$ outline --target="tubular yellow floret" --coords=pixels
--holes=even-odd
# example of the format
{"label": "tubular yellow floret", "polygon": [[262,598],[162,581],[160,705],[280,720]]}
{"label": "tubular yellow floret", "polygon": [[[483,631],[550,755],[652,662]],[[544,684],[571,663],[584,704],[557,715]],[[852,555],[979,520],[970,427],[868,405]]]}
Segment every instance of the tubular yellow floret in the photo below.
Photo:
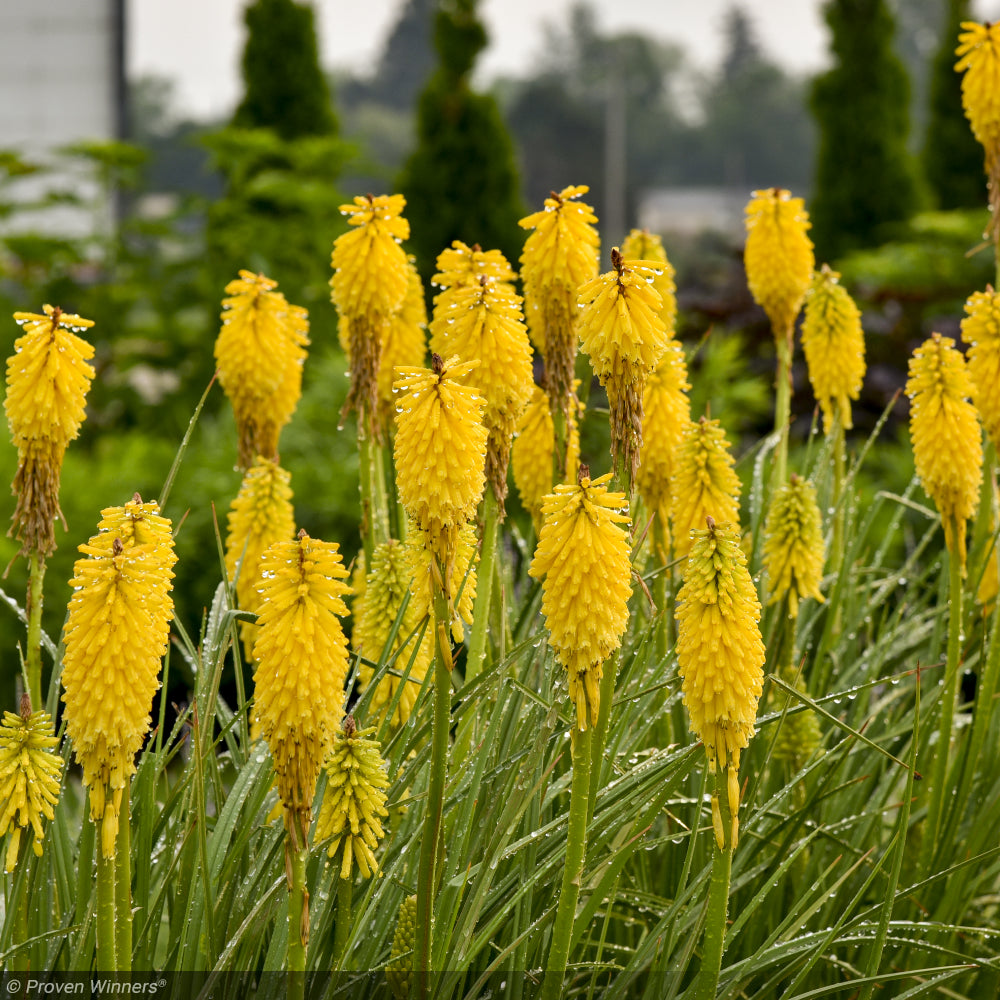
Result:
{"label": "tubular yellow floret", "polygon": [[[511,453],[512,472],[522,505],[531,513],[537,533],[541,527],[541,507],[544,497],[552,492],[553,469],[554,429],[548,396],[542,388],[536,385],[533,389],[531,398],[519,422]],[[582,406],[575,399],[570,414],[567,456],[564,481],[570,482],[576,479],[579,460],[579,436],[578,421],[582,414]]]}
{"label": "tubular yellow floret", "polygon": [[628,603],[631,587],[630,543],[628,531],[621,526],[630,524],[625,493],[609,493],[606,487],[611,474],[592,480],[584,472],[578,485],[559,485],[545,498],[542,509],[544,521],[529,574],[538,580],[544,577],[542,607],[556,659],[568,670],[570,698],[576,709],[577,726],[582,730],[597,723],[604,660],[620,645],[628,620]]}
{"label": "tubular yellow floret", "polygon": [[170,520],[159,516],[156,503],[142,503],[138,495],[131,503],[103,510],[98,533],[78,549],[86,557],[76,561],[71,585],[75,592],[69,604],[62,675],[67,728],[77,760],[83,768],[83,782],[90,790],[90,817],[100,825],[103,855],[114,857],[121,801],[134,769],[134,758],[148,729],[153,696],[158,688],[161,659],[166,650],[173,609],[170,592],[175,560]]}
{"label": "tubular yellow floret", "polygon": [[851,401],[858,398],[866,369],[864,337],[860,312],[850,295],[839,283],[839,274],[824,264],[814,277],[806,297],[802,333],[803,348],[814,393],[823,410],[824,428],[827,433],[831,431],[835,413],[839,414],[843,429],[852,428]]}
{"label": "tubular yellow floret", "polygon": [[[276,463],[257,455],[252,467],[247,471],[227,516],[228,527],[225,557],[227,573],[230,582],[236,580],[237,605],[242,610],[256,613],[259,605],[260,561],[265,550],[276,541],[292,541],[295,532],[294,511],[291,501],[290,474]],[[252,652],[256,626],[242,621],[240,628],[247,661],[252,663]]]}
{"label": "tubular yellow floret", "polygon": [[289,422],[301,395],[302,372],[308,343],[308,315],[305,309],[289,304],[282,293],[275,291],[277,283],[264,276],[241,269],[238,278],[226,285],[227,297],[223,299],[222,325],[215,346],[215,356],[220,382],[232,404],[238,432],[240,468],[247,469],[258,454],[270,459],[275,458],[281,429]]}
{"label": "tubular yellow floret", "polygon": [[753,192],[753,196],[746,208],[747,237],[744,255],[748,284],[752,295],[768,315],[776,340],[791,339],[795,321],[810,283],[814,266],[813,245],[806,233],[810,226],[802,198],[793,198],[788,190],[773,188]]}
{"label": "tubular yellow floret", "polygon": [[342,732],[335,736],[332,750],[324,768],[327,776],[327,784],[316,826],[316,840],[332,839],[327,852],[331,858],[342,850],[340,879],[352,879],[355,861],[362,877],[368,878],[374,873],[381,874],[374,853],[384,835],[382,820],[389,815],[386,806],[386,790],[390,784],[378,741],[370,738],[375,732],[375,727],[357,731],[353,716],[346,716]]}
{"label": "tubular yellow floret", "polygon": [[[374,718],[382,719],[403,684],[391,721],[393,726],[403,726],[409,717],[434,653],[434,631],[428,626],[420,640],[420,625],[427,612],[411,594],[412,564],[404,544],[394,539],[375,547],[362,601],[355,598],[352,649],[376,664],[384,657],[391,665],[373,693],[369,711]],[[375,670],[363,661],[360,667],[360,679],[363,690],[370,686]],[[404,603],[409,598],[391,648],[388,641]],[[402,674],[408,677],[404,684]]]}
{"label": "tubular yellow floret", "polygon": [[[675,616],[678,622],[677,654],[682,682],[682,695],[690,717],[691,729],[704,744],[711,772],[727,768],[729,806],[733,817],[732,847],[737,841],[739,793],[737,778],[741,753],[754,733],[757,705],[762,691],[765,651],[759,629],[760,605],[739,544],[738,528],[731,524],[717,524],[707,517],[708,528],[693,531],[694,542],[686,564]],[[725,846],[721,820],[714,820],[719,848]],[[713,796],[713,814],[717,809]]]}
{"label": "tubular yellow floret", "polygon": [[671,339],[659,364],[646,382],[643,398],[643,444],[637,482],[640,494],[651,511],[655,511],[660,522],[664,545],[668,538],[668,523],[672,492],[672,482],[675,472],[680,444],[685,430],[690,423],[690,403],[687,393],[690,389],[684,350],[680,343]]}
{"label": "tubular yellow floret", "polygon": [[967,357],[969,375],[972,381],[972,398],[981,417],[988,436],[996,448],[1000,449],[1000,394],[996,391],[1000,383],[1000,296],[990,285],[985,291],[973,293],[965,303],[966,316],[961,323],[962,340],[970,346]]}
{"label": "tubular yellow floret", "polygon": [[41,856],[44,833],[42,819],[54,819],[54,807],[59,797],[63,758],[54,752],[59,742],[53,731],[52,720],[45,711],[31,712],[30,699],[22,695],[21,715],[5,711],[0,728],[0,836],[12,832],[5,858],[5,871],[12,872],[15,868],[20,842],[21,830],[30,826],[33,833],[33,850],[36,855]]}
{"label": "tubular yellow floret", "polygon": [[659,315],[669,335],[674,336],[677,310],[676,295],[675,270],[669,261],[660,237],[650,234],[648,230],[633,229],[621,244],[621,255],[628,260],[641,260],[647,262],[654,262],[658,265],[653,276],[652,287],[660,294],[662,302]]}
{"label": "tubular yellow floret", "polygon": [[954,346],[953,340],[935,333],[916,350],[910,361],[906,391],[911,401],[910,432],[917,473],[926,492],[935,501],[942,518],[946,544],[950,552],[958,557],[964,572],[966,561],[966,521],[976,510],[982,475],[982,454],[981,433],[976,411],[969,401],[973,388],[963,356]]}
{"label": "tubular yellow floret", "polygon": [[676,455],[674,473],[671,483],[671,517],[676,555],[687,555],[691,546],[690,532],[705,522],[706,516],[712,516],[717,522],[739,524],[740,481],[733,468],[733,462],[725,432],[718,420],[702,419],[689,423],[685,429]]}
{"label": "tubular yellow floret", "polygon": [[262,555],[258,633],[254,647],[255,711],[261,734],[271,749],[286,826],[294,838],[302,838],[295,848],[302,850],[309,825],[316,781],[342,714],[348,663],[347,643],[339,618],[348,614],[343,599],[351,590],[344,580],[347,576],[337,544],[317,540],[300,531],[297,541],[273,543]]}
{"label": "tubular yellow floret", "polygon": [[17,311],[13,319],[27,331],[15,341],[15,353],[7,361],[7,391],[4,405],[14,446],[18,449],[18,466],[12,488],[17,500],[11,531],[22,544],[21,553],[36,551],[45,557],[55,551],[54,519],[63,517],[59,505],[59,483],[64,452],[70,441],[76,438],[85,416],[85,398],[95,373],[88,361],[94,354],[94,347],[74,334],[93,326],[93,322],[45,304],[42,315]]}
{"label": "tubular yellow floret", "polygon": [[824,599],[819,589],[825,556],[821,514],[818,505],[814,485],[793,473],[789,482],[775,491],[765,523],[764,560],[771,593],[769,603],[775,603],[787,593],[791,615],[797,616],[799,600],[811,597],[823,603]]}

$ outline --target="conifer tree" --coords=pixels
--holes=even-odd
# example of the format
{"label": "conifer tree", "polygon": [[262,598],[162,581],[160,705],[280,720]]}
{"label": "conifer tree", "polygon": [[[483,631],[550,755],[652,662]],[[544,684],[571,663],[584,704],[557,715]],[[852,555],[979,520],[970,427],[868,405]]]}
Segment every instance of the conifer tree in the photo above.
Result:
{"label": "conifer tree", "polygon": [[313,7],[290,0],[256,0],[246,9],[244,17],[248,32],[242,63],[245,92],[232,123],[239,128],[270,128],[286,140],[307,136],[328,135],[336,132],[337,125],[327,84],[319,64]]}
{"label": "conifer tree", "polygon": [[434,44],[439,62],[420,97],[417,116],[417,146],[407,162],[398,185],[406,197],[412,228],[411,246],[415,249],[422,275],[430,277],[437,254],[455,239],[501,250],[510,260],[517,259],[523,237],[516,221],[525,213],[519,197],[519,182],[513,147],[493,96],[474,92],[469,81],[477,56],[487,44],[487,36],[476,10],[476,0],[438,0],[434,23]]}
{"label": "conifer tree", "polygon": [[961,92],[962,75],[955,71],[956,56],[955,51],[961,23],[973,19],[969,0],[946,0],[946,13],[938,48],[934,58],[929,93],[929,117],[923,151],[923,166],[927,180],[940,208],[945,209],[980,206],[985,202],[986,194],[982,165],[983,153],[964,116]]}
{"label": "conifer tree", "polygon": [[810,209],[818,257],[829,260],[852,248],[878,242],[885,224],[906,220],[917,207],[918,191],[913,161],[907,149],[909,84],[905,69],[893,49],[894,19],[885,0],[829,0],[823,12],[832,33],[833,67],[814,81],[810,103],[820,131],[815,190]]}

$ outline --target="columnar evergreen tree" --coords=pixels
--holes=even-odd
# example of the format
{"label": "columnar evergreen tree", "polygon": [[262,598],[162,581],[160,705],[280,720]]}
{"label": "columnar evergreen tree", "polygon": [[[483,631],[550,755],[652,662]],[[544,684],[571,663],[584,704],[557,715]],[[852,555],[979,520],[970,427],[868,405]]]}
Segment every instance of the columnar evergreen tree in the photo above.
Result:
{"label": "columnar evergreen tree", "polygon": [[422,274],[429,277],[438,253],[456,239],[502,250],[509,259],[517,259],[523,236],[516,223],[525,212],[519,198],[519,182],[512,144],[493,96],[473,92],[469,81],[477,56],[487,44],[487,35],[476,11],[476,0],[438,0],[434,23],[434,43],[439,63],[418,101],[417,146],[406,164],[398,185],[407,198],[407,213],[412,223],[412,242]]}
{"label": "columnar evergreen tree", "polygon": [[982,165],[983,155],[964,115],[961,92],[961,75],[955,71],[955,50],[961,22],[973,19],[970,0],[947,0],[946,16],[933,64],[929,96],[929,116],[922,158],[925,175],[941,209],[981,206],[985,202],[986,194]]}
{"label": "columnar evergreen tree", "polygon": [[245,92],[232,123],[239,128],[271,128],[286,140],[306,136],[327,135],[336,132],[337,125],[327,84],[319,64],[312,7],[289,0],[256,0],[246,9],[244,17],[248,32],[242,63]]}
{"label": "columnar evergreen tree", "polygon": [[832,33],[833,67],[814,81],[810,102],[820,130],[815,192],[810,208],[817,251],[822,259],[830,259],[855,246],[869,245],[877,241],[883,224],[906,220],[917,207],[918,191],[913,161],[907,149],[909,84],[905,69],[893,49],[894,20],[885,0],[828,0],[824,13]]}

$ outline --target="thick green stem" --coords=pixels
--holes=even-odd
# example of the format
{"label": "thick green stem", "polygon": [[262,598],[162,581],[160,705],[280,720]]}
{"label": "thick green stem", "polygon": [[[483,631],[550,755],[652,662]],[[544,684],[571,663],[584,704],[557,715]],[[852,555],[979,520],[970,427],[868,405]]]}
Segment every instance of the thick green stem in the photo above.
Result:
{"label": "thick green stem", "polygon": [[[12,906],[14,912],[11,944],[16,947],[25,945],[29,937],[28,891],[27,880],[22,881],[20,897]],[[29,972],[31,967],[29,949],[25,947],[18,951],[9,959],[8,968],[10,972]],[[15,872],[21,871],[26,859],[29,830],[25,830],[20,838],[17,859],[15,863]],[[5,896],[11,906],[11,896],[9,890]],[[11,877],[11,883],[16,884],[16,877]]]}
{"label": "thick green stem", "polygon": [[838,410],[833,422],[832,430],[833,440],[833,466],[834,474],[831,504],[834,510],[832,532],[831,557],[831,569],[836,577],[842,562],[844,545],[845,507],[842,503],[845,478],[846,459],[845,450],[845,432],[842,419]]}
{"label": "thick green stem", "polygon": [[129,793],[130,789],[127,787],[123,790],[116,847],[115,866],[115,929],[116,949],[119,966],[119,971],[131,971],[132,965],[133,926],[132,918],[130,798]]}
{"label": "thick green stem", "polygon": [[715,776],[715,797],[718,802],[724,839],[721,849],[716,841],[713,852],[713,860],[707,907],[702,962],[696,986],[695,1000],[716,1000],[727,919],[733,849],[732,836],[732,817],[729,803],[726,768],[720,767]]}
{"label": "thick green stem", "polygon": [[[309,935],[308,892],[306,885],[306,866],[308,850],[303,830],[299,832],[299,838],[293,838],[290,829],[286,833],[286,873],[290,875],[289,886],[288,933],[286,952],[286,967],[289,974],[288,997],[300,1000],[304,995],[307,944]],[[301,839],[301,844],[294,843],[293,839]],[[292,823],[297,822],[293,816]]]}
{"label": "thick green stem", "polygon": [[553,423],[554,434],[552,459],[553,465],[553,486],[563,483],[566,478],[567,454],[568,441],[566,416],[559,401],[550,397],[550,411]]}
{"label": "thick green stem", "polygon": [[388,540],[388,510],[382,450],[368,430],[359,428],[358,442],[359,448],[359,467],[363,542],[367,566],[371,567],[373,550],[379,543]]}
{"label": "thick green stem", "polygon": [[417,908],[415,924],[413,966],[418,997],[430,995],[430,977],[433,940],[433,916],[438,872],[441,866],[439,843],[443,819],[444,790],[446,779],[451,697],[450,686],[451,649],[449,632],[450,622],[446,597],[439,587],[434,596],[434,621],[437,637],[435,664],[431,759],[426,810],[421,845],[417,891]]}
{"label": "thick green stem", "polygon": [[344,879],[340,878],[338,882],[338,892],[333,957],[333,970],[343,971],[345,967],[344,958],[351,925],[351,916],[353,889],[353,878]]}
{"label": "thick green stem", "polygon": [[29,573],[26,596],[26,612],[28,616],[26,663],[28,690],[34,710],[42,709],[45,703],[42,698],[41,681],[41,622],[43,606],[43,584],[45,572],[45,558],[37,551],[32,551],[29,558]]}
{"label": "thick green stem", "polygon": [[486,642],[491,616],[491,606],[493,593],[494,571],[498,540],[499,506],[492,489],[488,486],[483,501],[483,529],[481,554],[477,573],[478,587],[474,607],[474,617],[466,661],[465,683],[474,679],[481,673],[486,653]]}
{"label": "thick green stem", "polygon": [[[920,872],[929,875],[936,853],[942,808],[945,794],[951,737],[959,683],[959,662],[961,646],[963,591],[962,566],[957,553],[949,553],[949,629],[946,666],[941,703],[938,739],[934,754],[932,775],[929,790],[930,798],[920,858]],[[965,526],[955,521],[952,526],[956,536]]]}
{"label": "thick green stem", "polygon": [[600,786],[601,764],[607,737],[616,678],[620,662],[621,652],[619,647],[604,663],[599,692],[600,699],[597,724],[592,739],[587,741],[591,748],[591,765],[588,798],[588,820],[593,817],[596,806],[596,798]]}
{"label": "thick green stem", "polygon": [[773,492],[787,481],[787,461],[791,397],[792,331],[776,335],[776,340],[778,363],[776,381],[775,430],[780,436],[775,455],[771,487]]}
{"label": "thick green stem", "polygon": [[[486,655],[487,638],[492,612],[494,573],[498,538],[499,506],[492,488],[488,486],[483,501],[483,523],[482,546],[477,576],[478,584],[473,613],[472,629],[466,659],[465,683],[468,684],[481,674]],[[459,727],[453,751],[453,763],[459,767],[467,756],[475,736],[476,712],[468,712]],[[476,793],[474,788],[470,793],[474,798]]]}
{"label": "thick green stem", "polygon": [[115,927],[115,891],[116,871],[115,858],[105,858],[101,843],[100,829],[95,829],[97,882],[96,933],[97,957],[97,972],[118,972],[117,945]]}
{"label": "thick green stem", "polygon": [[567,967],[586,849],[592,746],[592,731],[589,727],[584,730],[574,729],[572,733],[572,764],[573,768],[565,861],[562,882],[540,1000],[556,1000],[561,995],[563,979]]}

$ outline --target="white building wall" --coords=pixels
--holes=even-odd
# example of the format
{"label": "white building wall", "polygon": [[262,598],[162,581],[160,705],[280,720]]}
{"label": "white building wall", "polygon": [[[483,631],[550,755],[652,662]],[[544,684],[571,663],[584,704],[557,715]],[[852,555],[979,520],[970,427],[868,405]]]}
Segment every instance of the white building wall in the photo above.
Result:
{"label": "white building wall", "polygon": [[[56,148],[85,140],[107,140],[115,137],[118,130],[119,71],[116,50],[116,0],[0,0],[0,148],[15,150],[30,161],[49,163]],[[68,207],[42,212],[18,213],[9,224],[15,230],[33,229],[78,236],[93,229],[96,213]],[[4,195],[25,202],[32,202],[51,190],[69,188],[91,202],[97,193],[83,178],[64,172],[20,179]]]}

